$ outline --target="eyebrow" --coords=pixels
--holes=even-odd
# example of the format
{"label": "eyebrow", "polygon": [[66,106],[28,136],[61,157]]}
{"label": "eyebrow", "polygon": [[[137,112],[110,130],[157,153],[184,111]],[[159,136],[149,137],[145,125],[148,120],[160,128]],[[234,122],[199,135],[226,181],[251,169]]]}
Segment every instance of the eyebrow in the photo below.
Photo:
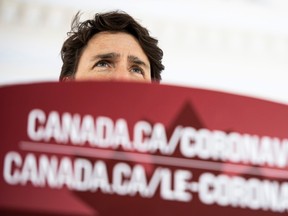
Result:
{"label": "eyebrow", "polygon": [[[110,52],[112,53],[105,53],[96,55],[92,57],[92,59],[93,61],[97,59],[115,59],[119,57],[121,55],[118,53]],[[142,66],[146,68],[149,68],[149,65],[136,56],[132,55],[129,55],[128,57],[128,61],[131,63]]]}
{"label": "eyebrow", "polygon": [[120,56],[121,55],[113,52],[111,53],[106,53],[100,54],[93,56],[92,60],[101,59],[114,59]]}
{"label": "eyebrow", "polygon": [[128,57],[128,61],[133,63],[134,64],[142,66],[146,68],[149,68],[149,66],[143,61],[137,57],[132,55],[129,55]]}

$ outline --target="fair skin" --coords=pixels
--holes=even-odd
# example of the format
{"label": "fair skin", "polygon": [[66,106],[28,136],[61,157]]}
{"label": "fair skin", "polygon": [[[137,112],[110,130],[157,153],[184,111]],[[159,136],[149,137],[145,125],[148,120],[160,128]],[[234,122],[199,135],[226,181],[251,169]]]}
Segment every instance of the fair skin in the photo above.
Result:
{"label": "fair skin", "polygon": [[82,52],[75,75],[75,80],[97,80],[120,81],[128,81],[151,82],[151,72],[149,60],[136,39],[132,35],[121,32],[101,32],[94,35],[89,41],[87,45]]}

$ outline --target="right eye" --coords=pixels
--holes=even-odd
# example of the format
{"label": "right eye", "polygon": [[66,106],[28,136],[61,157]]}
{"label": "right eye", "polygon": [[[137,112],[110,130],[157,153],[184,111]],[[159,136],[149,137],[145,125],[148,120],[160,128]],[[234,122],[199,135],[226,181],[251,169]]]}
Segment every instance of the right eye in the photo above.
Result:
{"label": "right eye", "polygon": [[106,68],[110,66],[110,63],[108,61],[104,60],[101,60],[97,62],[94,67],[105,67]]}

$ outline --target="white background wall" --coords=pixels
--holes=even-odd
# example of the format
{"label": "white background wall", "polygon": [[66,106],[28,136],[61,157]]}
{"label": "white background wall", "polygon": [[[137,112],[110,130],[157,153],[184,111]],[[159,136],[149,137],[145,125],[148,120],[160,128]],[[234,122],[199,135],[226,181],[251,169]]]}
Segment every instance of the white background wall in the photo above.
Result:
{"label": "white background wall", "polygon": [[166,68],[163,74],[163,83],[212,89],[267,99],[288,104],[288,87],[287,83],[288,63],[288,0],[282,0],[128,0],[79,0],[75,1],[63,0],[0,0],[0,85],[44,81],[57,81],[61,66],[60,52],[61,46],[66,37],[66,33],[69,29],[72,16],[79,10],[84,11],[86,17],[96,12],[103,12],[115,9],[123,10],[127,12],[148,28],[153,36],[159,39],[160,45],[164,52],[164,63]]}

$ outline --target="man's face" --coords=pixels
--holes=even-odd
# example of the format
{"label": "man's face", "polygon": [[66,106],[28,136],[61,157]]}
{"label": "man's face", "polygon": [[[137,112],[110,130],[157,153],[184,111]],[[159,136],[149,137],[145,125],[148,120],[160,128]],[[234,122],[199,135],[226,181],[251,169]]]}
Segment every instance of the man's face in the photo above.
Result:
{"label": "man's face", "polygon": [[75,80],[119,80],[134,81],[151,82],[151,72],[149,60],[136,39],[130,34],[120,32],[116,33],[105,32],[101,32],[94,35],[89,41],[87,45],[84,49],[79,61],[75,76]]}

